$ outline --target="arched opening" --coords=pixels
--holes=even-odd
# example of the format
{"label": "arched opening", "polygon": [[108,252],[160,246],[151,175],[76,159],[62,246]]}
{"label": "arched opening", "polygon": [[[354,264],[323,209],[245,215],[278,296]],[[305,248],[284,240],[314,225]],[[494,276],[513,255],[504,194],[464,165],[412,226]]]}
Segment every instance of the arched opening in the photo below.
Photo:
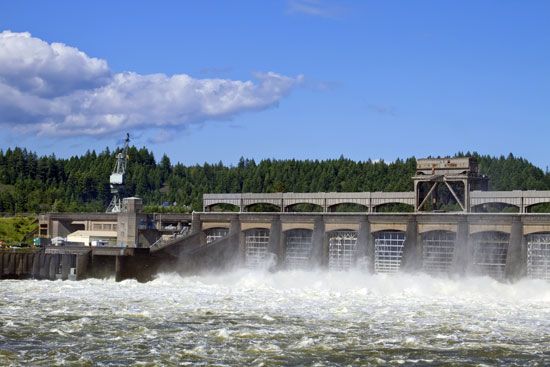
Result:
{"label": "arched opening", "polygon": [[213,212],[239,212],[241,208],[237,205],[225,203],[218,203],[205,207],[206,211]]}
{"label": "arched opening", "polygon": [[402,263],[403,250],[405,238],[405,232],[401,231],[381,231],[373,233],[375,256],[374,263],[375,273],[395,273],[399,271]]}
{"label": "arched opening", "polygon": [[353,265],[356,256],[355,256],[357,249],[357,231],[349,230],[338,230],[329,232],[328,236],[329,256],[329,270],[334,270],[338,271],[349,270]]}
{"label": "arched opening", "polygon": [[255,203],[245,207],[245,211],[248,212],[280,212],[281,210],[279,206],[269,203]]}
{"label": "arched opening", "polygon": [[550,213],[550,203],[539,203],[537,204],[531,205],[526,207],[526,212],[531,213]]}
{"label": "arched opening", "polygon": [[284,267],[287,269],[306,269],[310,267],[313,245],[312,230],[306,229],[294,229],[288,231],[285,233],[286,241],[284,261]]}
{"label": "arched opening", "polygon": [[215,241],[227,236],[229,232],[229,228],[217,227],[216,228],[212,228],[205,230],[206,240],[207,244]]}
{"label": "arched opening", "polygon": [[534,279],[539,279],[550,280],[550,233],[546,232],[536,233],[527,235],[527,277]]}
{"label": "arched opening", "polygon": [[247,268],[254,269],[265,268],[268,259],[267,254],[268,256],[269,237],[270,233],[269,229],[255,228],[245,231],[245,265]]}
{"label": "arched opening", "polygon": [[285,208],[285,212],[323,212],[323,208],[321,205],[309,203],[297,203],[295,204],[286,206]]}
{"label": "arched opening", "polygon": [[482,232],[473,234],[472,237],[474,247],[473,252],[473,260],[476,271],[482,275],[488,275],[497,279],[504,279],[507,253],[509,241],[509,234],[495,231],[491,231],[487,232]]}
{"label": "arched opening", "polygon": [[373,210],[375,212],[382,212],[395,213],[414,212],[414,206],[412,205],[407,204],[403,203],[384,203],[386,204],[381,204],[374,207]]}
{"label": "arched opening", "polygon": [[424,233],[421,237],[422,239],[422,250],[423,270],[428,273],[433,274],[437,274],[450,273],[453,261],[456,237],[456,233],[449,231],[442,231],[438,230]]}
{"label": "arched opening", "polygon": [[368,212],[368,208],[367,206],[355,203],[340,203],[328,207],[328,211],[331,212]]}
{"label": "arched opening", "polygon": [[520,209],[519,207],[511,204],[499,202],[491,202],[493,203],[488,203],[476,205],[471,208],[471,212],[484,213],[518,213]]}

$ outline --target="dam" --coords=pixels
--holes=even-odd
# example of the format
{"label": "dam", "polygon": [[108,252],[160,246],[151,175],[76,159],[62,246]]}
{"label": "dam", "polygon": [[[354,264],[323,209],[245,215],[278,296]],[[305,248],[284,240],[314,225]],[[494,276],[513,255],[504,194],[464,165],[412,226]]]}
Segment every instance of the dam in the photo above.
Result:
{"label": "dam", "polygon": [[[39,216],[39,235],[52,243],[29,254],[0,253],[1,273],[5,276],[13,273],[47,279],[99,277],[114,275],[117,280],[132,278],[147,280],[160,271],[177,269],[192,272],[208,269],[226,269],[234,267],[276,269],[309,269],[314,268],[342,271],[358,268],[370,273],[423,272],[435,275],[485,275],[500,280],[516,280],[524,277],[550,280],[550,213],[537,213],[532,209],[550,202],[550,191],[487,191],[488,178],[480,174],[477,162],[472,158],[419,159],[413,181],[414,192],[265,193],[203,194],[203,211],[186,214],[143,214],[141,198],[131,197],[122,199],[122,210],[118,213],[47,213]],[[300,206],[306,206],[307,212],[294,210]],[[355,211],[346,211],[352,205]],[[54,245],[60,237],[63,241]],[[388,207],[399,210],[387,211]]]}

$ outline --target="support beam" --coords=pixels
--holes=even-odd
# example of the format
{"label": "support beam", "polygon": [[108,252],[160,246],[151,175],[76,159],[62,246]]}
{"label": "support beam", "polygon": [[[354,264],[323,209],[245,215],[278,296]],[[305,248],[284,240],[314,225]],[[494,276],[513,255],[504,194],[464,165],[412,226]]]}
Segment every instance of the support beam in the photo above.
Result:
{"label": "support beam", "polygon": [[358,265],[362,267],[366,267],[369,272],[374,272],[374,242],[371,234],[370,223],[366,217],[360,220],[357,241],[357,257]]}
{"label": "support beam", "polygon": [[71,257],[76,255],[67,254],[63,254],[62,256],[61,265],[61,279],[63,280],[67,280],[69,276],[70,272],[71,262]]}
{"label": "support beam", "polygon": [[284,253],[284,249],[282,229],[280,218],[276,216],[276,218],[272,220],[271,224],[269,240],[268,251],[275,256],[275,263],[274,265],[278,268],[282,266]]}
{"label": "support beam", "polygon": [[512,223],[505,268],[505,277],[510,280],[516,280],[525,275],[526,271],[526,260],[523,256],[522,246],[523,242],[523,225],[520,218],[515,218]]}
{"label": "support beam", "polygon": [[115,281],[118,282],[124,280],[124,270],[126,259],[124,256],[116,256],[115,263]]}
{"label": "support beam", "polygon": [[[438,184],[437,182],[434,182],[432,186],[425,197],[422,201],[418,206],[416,209],[416,211],[420,211],[420,209],[427,201],[435,189]],[[418,196],[418,193],[417,194]]]}
{"label": "support beam", "polygon": [[231,220],[228,235],[229,238],[233,238],[231,245],[238,249],[238,253],[236,258],[239,263],[244,264],[245,252],[244,235],[241,229],[241,222],[238,216]]}
{"label": "support beam", "polygon": [[422,265],[422,250],[421,243],[418,239],[418,229],[417,222],[415,217],[411,217],[407,223],[406,236],[404,244],[403,252],[403,256],[402,260],[401,269],[405,271],[417,271],[421,269]]}
{"label": "support beam", "polygon": [[323,266],[328,265],[328,259],[324,259],[324,255],[326,251],[325,250],[325,224],[322,216],[318,216],[315,220],[314,227],[312,235],[312,241],[313,247],[312,251],[311,264],[314,267]]}
{"label": "support beam", "polygon": [[457,224],[457,229],[453,257],[453,263],[451,268],[452,272],[456,273],[460,275],[465,275],[467,271],[470,262],[471,252],[469,237],[469,227],[466,216],[462,218],[460,218]]}
{"label": "support beam", "polygon": [[457,202],[460,206],[463,211],[466,211],[466,209],[464,205],[463,205],[455,192],[448,182],[445,180],[444,182],[447,187]]}
{"label": "support beam", "polygon": [[87,276],[89,261],[91,255],[87,253],[88,254],[77,255],[76,264],[76,280],[80,280],[85,278]]}

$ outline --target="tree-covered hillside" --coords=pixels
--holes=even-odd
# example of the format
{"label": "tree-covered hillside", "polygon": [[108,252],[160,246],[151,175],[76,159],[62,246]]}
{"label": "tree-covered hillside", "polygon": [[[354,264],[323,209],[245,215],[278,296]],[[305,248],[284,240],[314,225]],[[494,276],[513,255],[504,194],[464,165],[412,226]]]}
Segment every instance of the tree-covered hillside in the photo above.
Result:
{"label": "tree-covered hillside", "polygon": [[[236,166],[225,166],[221,163],[186,166],[179,164],[172,165],[168,156],[163,156],[158,163],[151,152],[144,148],[130,147],[127,181],[127,196],[140,196],[151,211],[164,202],[178,203],[169,210],[200,210],[202,206],[202,194],[208,192],[218,193],[239,192],[308,192],[331,191],[412,191],[412,182],[410,178],[414,173],[416,158],[410,158],[389,163],[369,160],[357,162],[344,158],[320,161],[314,160],[263,160],[259,162],[242,158]],[[114,164],[114,153],[107,149],[100,153],[94,151],[67,159],[61,159],[54,156],[39,156],[25,149],[15,148],[0,152],[0,212],[93,211],[104,211],[110,200],[109,177]],[[550,176],[524,159],[510,156],[493,157],[459,152],[458,156],[471,155],[479,157],[480,171],[490,177],[490,190],[503,190],[550,189]]]}

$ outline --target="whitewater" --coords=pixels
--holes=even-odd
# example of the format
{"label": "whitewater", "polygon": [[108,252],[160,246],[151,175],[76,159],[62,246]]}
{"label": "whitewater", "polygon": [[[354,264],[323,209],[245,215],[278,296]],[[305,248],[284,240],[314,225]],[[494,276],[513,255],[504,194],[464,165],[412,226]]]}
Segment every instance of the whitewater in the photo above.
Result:
{"label": "whitewater", "polygon": [[210,365],[225,366],[248,365],[266,366],[277,365],[528,365],[550,365],[550,282],[525,279],[512,284],[499,282],[488,277],[438,278],[423,274],[368,275],[362,272],[286,271],[273,273],[260,271],[237,270],[227,273],[186,276],[163,274],[151,282],[141,283],[131,280],[116,283],[113,279],[72,281],[1,280],[0,285],[0,366],[33,365],[103,366]]}

